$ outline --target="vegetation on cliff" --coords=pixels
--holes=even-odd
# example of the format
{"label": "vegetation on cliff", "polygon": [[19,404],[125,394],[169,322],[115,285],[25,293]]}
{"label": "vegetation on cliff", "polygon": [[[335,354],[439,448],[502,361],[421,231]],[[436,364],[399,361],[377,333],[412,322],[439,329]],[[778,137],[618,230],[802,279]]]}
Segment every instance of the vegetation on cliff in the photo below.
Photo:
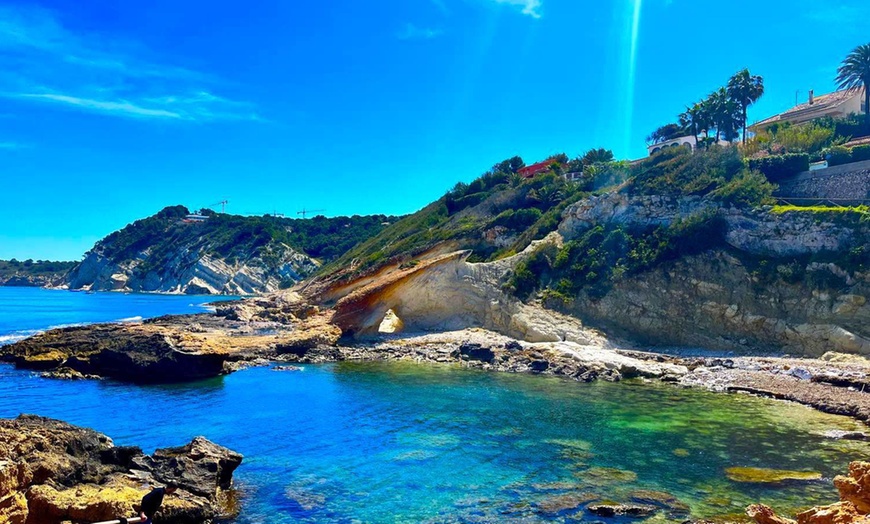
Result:
{"label": "vegetation on cliff", "polygon": [[60,278],[68,271],[75,266],[76,262],[37,260],[35,261],[30,259],[23,261],[12,259],[10,260],[0,260],[0,282],[12,282],[19,281],[23,282],[32,281],[36,282],[52,280]]}
{"label": "vegetation on cliff", "polygon": [[[408,261],[439,245],[451,249],[469,249],[473,251],[472,261],[491,260],[519,252],[532,242],[555,230],[561,219],[561,214],[568,205],[593,192],[618,185],[628,178],[630,170],[628,162],[614,162],[612,152],[602,149],[594,149],[570,161],[566,155],[555,155],[548,171],[526,178],[519,173],[525,163],[518,157],[503,161],[470,183],[458,183],[441,198],[419,211],[400,220],[369,240],[361,243],[324,268],[322,274],[350,268],[356,272],[370,269],[391,260]],[[578,178],[566,179],[564,173],[576,173]]]}
{"label": "vegetation on cliff", "polygon": [[193,216],[185,206],[170,206],[150,217],[135,222],[99,241],[79,265],[71,270],[67,279],[70,287],[112,290],[242,294],[266,292],[288,287],[311,274],[323,260],[330,261],[361,240],[379,232],[397,218],[381,215],[327,218],[320,216],[310,219],[289,219],[279,216],[244,216],[220,214],[205,209]]}
{"label": "vegetation on cliff", "polygon": [[[649,195],[678,197],[697,196],[725,206],[751,207],[770,202],[775,187],[761,174],[748,168],[736,147],[715,147],[694,153],[684,148],[669,148],[635,164],[612,161],[612,157],[595,150],[570,162],[561,154],[547,172],[528,178],[519,175],[521,161],[510,159],[500,163],[471,183],[459,183],[443,197],[420,211],[401,220],[351,250],[322,270],[326,274],[350,267],[359,273],[390,261],[408,262],[437,246],[444,250],[467,249],[472,251],[469,261],[493,260],[517,253],[557,229],[568,206],[592,195],[610,191],[619,191],[629,195]],[[512,286],[524,297],[540,286],[545,273],[553,276],[561,293],[587,285],[597,285],[614,276],[646,269],[664,260],[702,251],[722,241],[722,226],[713,215],[687,217],[672,226],[639,229],[600,227],[567,245],[560,255],[550,248],[535,255],[518,267]],[[583,174],[570,180],[562,174],[576,170]]]}
{"label": "vegetation on cliff", "polygon": [[722,220],[713,213],[703,213],[679,220],[668,226],[633,228],[620,225],[598,225],[577,239],[566,242],[560,249],[551,244],[537,250],[526,260],[518,264],[508,286],[516,295],[524,299],[542,287],[546,287],[549,295],[567,300],[582,290],[592,296],[604,296],[613,281],[641,272],[665,261],[700,253],[721,244],[724,239],[725,226]]}
{"label": "vegetation on cliff", "polygon": [[185,206],[170,206],[150,217],[139,220],[107,236],[94,247],[105,256],[114,260],[126,260],[135,258],[144,250],[149,249],[148,266],[160,267],[167,262],[166,258],[181,244],[194,249],[203,249],[209,254],[225,259],[229,262],[252,257],[261,257],[267,262],[281,243],[316,258],[328,261],[334,259],[362,238],[367,238],[381,231],[386,223],[394,221],[396,217],[381,215],[328,218],[320,216],[309,219],[288,219],[277,216],[244,216],[214,213],[204,210],[203,214],[208,219],[196,222],[184,220],[191,213]]}

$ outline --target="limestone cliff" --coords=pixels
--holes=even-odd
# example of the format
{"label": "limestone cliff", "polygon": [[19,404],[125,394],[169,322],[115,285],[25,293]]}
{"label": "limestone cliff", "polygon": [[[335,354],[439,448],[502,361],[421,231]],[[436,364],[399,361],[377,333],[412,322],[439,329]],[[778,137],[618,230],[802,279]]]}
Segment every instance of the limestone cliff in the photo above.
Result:
{"label": "limestone cliff", "polygon": [[148,249],[141,251],[136,258],[118,261],[103,253],[99,245],[87,253],[83,261],[70,272],[66,279],[66,285],[71,289],[85,289],[99,291],[122,291],[194,294],[215,294],[246,295],[272,292],[303,279],[320,267],[318,262],[286,245],[281,244],[270,246],[279,253],[277,259],[267,260],[260,256],[255,256],[241,260],[231,260],[207,253],[206,248],[195,249],[181,245],[177,246],[164,263],[157,266],[149,266],[150,253]]}
{"label": "limestone cliff", "polygon": [[199,294],[253,294],[270,292],[290,286],[311,274],[320,266],[319,262],[289,245],[289,227],[273,217],[247,217],[213,214],[190,218],[188,210],[181,205],[165,209],[153,216],[136,222],[100,240],[66,276],[66,286],[72,289]]}
{"label": "limestone cliff", "polygon": [[[830,351],[868,355],[870,351],[870,273],[867,268],[870,224],[862,218],[805,212],[783,212],[769,208],[736,208],[698,197],[634,196],[618,191],[582,199],[564,210],[558,230],[519,254],[493,262],[469,263],[467,251],[444,255],[437,247],[410,264],[386,264],[376,271],[349,281],[322,279],[301,290],[314,300],[336,308],[335,322],[347,333],[362,334],[377,332],[386,317],[390,328],[437,330],[481,327],[530,342],[574,340],[582,344],[608,345],[594,329],[645,345],[701,347],[751,353],[785,352],[814,357]],[[518,274],[530,274],[532,292],[526,296],[516,290]],[[716,223],[687,236],[688,224]],[[590,231],[598,230],[604,241],[590,241]]]}
{"label": "limestone cliff", "polygon": [[549,304],[595,325],[647,344],[696,346],[745,352],[782,351],[815,357],[829,351],[870,355],[870,274],[865,267],[870,260],[867,248],[870,223],[859,218],[849,221],[832,214],[797,212],[776,213],[770,208],[752,210],[721,207],[700,198],[632,197],[616,193],[581,201],[565,210],[559,229],[565,240],[575,239],[595,225],[615,225],[623,227],[665,226],[699,213],[707,213],[724,221],[723,239],[718,246],[690,256],[681,256],[633,274],[611,279],[604,292],[593,293],[584,289],[566,301],[550,300]]}

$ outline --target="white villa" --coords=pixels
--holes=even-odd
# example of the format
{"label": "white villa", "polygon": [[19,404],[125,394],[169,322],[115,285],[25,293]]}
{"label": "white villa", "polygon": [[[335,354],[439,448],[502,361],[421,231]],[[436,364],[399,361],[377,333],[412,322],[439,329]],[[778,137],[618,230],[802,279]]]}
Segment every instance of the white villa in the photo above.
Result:
{"label": "white villa", "polygon": [[665,148],[682,146],[683,147],[688,147],[693,150],[697,148],[696,138],[690,135],[675,138],[665,141],[647,146],[649,155],[651,155]]}
{"label": "white villa", "polygon": [[775,124],[788,122],[793,125],[805,123],[820,118],[826,117],[843,118],[853,113],[858,114],[864,113],[864,88],[859,89],[843,90],[820,96],[814,96],[812,89],[809,93],[807,102],[799,104],[788,110],[755,123],[747,128],[754,133],[765,130]]}

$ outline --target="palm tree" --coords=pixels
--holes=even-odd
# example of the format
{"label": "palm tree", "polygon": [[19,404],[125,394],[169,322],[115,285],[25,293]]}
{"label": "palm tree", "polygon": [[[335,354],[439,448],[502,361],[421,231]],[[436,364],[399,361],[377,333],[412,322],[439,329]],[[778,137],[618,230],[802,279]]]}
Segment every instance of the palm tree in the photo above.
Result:
{"label": "palm tree", "polygon": [[736,138],[738,133],[737,130],[740,117],[740,107],[737,102],[730,98],[725,88],[722,87],[710,94],[706,102],[712,123],[716,129],[715,141],[718,143],[721,137],[730,142]]}
{"label": "palm tree", "polygon": [[685,112],[679,115],[679,123],[690,132],[695,139],[696,147],[699,143],[699,135],[702,129],[707,129],[706,117],[702,103],[694,103],[691,107],[687,107]]}
{"label": "palm tree", "polygon": [[727,85],[727,93],[730,99],[739,104],[741,111],[742,137],[744,145],[746,141],[747,111],[748,107],[757,101],[764,93],[764,86],[762,76],[751,75],[748,69],[744,69],[731,77]]}
{"label": "palm tree", "polygon": [[840,89],[856,89],[864,88],[864,99],[865,127],[870,129],[870,44],[866,44],[857,46],[844,60],[838,70],[838,75],[836,79]]}

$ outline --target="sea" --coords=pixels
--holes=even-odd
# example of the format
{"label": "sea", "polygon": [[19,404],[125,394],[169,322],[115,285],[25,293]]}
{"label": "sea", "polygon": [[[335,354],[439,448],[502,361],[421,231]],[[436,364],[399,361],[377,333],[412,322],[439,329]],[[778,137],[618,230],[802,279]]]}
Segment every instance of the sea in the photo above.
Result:
{"label": "sea", "polygon": [[[870,443],[831,439],[830,431],[868,430],[851,419],[825,414],[793,403],[679,387],[646,380],[582,383],[560,378],[468,370],[454,365],[376,362],[346,362],[280,370],[268,365],[202,381],[170,385],[131,385],[109,380],[58,381],[0,364],[0,418],[32,413],[90,427],[110,436],[116,445],[136,445],[151,453],[158,448],[184,444],[199,434],[245,455],[234,479],[240,514],[226,521],[236,524],[310,523],[621,522],[621,518],[602,518],[585,508],[590,502],[629,503],[669,500],[649,522],[682,522],[688,519],[745,519],[744,508],[753,502],[765,502],[784,514],[837,500],[831,477],[846,471],[849,461],[870,455]],[[100,322],[130,322],[161,315],[205,311],[216,297],[88,293],[0,287],[0,340],[7,343],[51,327]],[[753,484],[735,480],[734,467],[818,472],[821,480]]]}

